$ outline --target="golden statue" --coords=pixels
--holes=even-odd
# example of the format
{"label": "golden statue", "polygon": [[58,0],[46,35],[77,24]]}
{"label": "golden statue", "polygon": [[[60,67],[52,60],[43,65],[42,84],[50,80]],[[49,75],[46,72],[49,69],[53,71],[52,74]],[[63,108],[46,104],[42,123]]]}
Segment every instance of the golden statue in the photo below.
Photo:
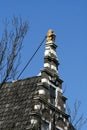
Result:
{"label": "golden statue", "polygon": [[55,42],[55,39],[56,35],[55,35],[53,30],[49,29],[51,30],[48,30],[46,39],[47,41],[48,42],[52,42],[50,41]]}

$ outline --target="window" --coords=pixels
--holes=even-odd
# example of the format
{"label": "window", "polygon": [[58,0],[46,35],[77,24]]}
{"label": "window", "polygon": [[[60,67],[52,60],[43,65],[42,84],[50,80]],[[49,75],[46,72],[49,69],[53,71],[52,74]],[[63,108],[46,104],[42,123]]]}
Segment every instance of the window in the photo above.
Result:
{"label": "window", "polygon": [[55,88],[51,86],[50,87],[50,103],[54,105],[55,105]]}
{"label": "window", "polygon": [[45,122],[43,122],[41,126],[41,130],[49,130],[49,123]]}

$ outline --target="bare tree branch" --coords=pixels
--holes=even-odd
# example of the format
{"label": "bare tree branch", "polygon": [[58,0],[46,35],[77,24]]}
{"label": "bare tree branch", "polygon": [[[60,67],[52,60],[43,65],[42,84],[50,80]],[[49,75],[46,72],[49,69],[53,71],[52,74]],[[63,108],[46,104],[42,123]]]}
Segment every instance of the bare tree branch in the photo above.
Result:
{"label": "bare tree branch", "polygon": [[9,27],[9,23],[6,19],[5,24],[5,26],[4,33],[0,41],[0,73],[1,81],[0,88],[3,84],[3,83],[13,78],[16,74],[19,64],[19,60],[18,60],[20,56],[20,52],[22,48],[23,40],[28,30],[28,23],[27,21],[23,22],[21,16],[20,18],[16,17],[13,17],[12,21],[11,19],[11,23]]}
{"label": "bare tree branch", "polygon": [[87,119],[85,119],[82,113],[79,117],[79,111],[81,104],[81,102],[79,101],[75,101],[75,102],[72,109],[71,109],[69,105],[67,105],[67,112],[70,116],[70,120],[69,118],[71,124],[73,124],[73,125],[76,129],[77,130],[81,130],[83,126],[87,123]]}

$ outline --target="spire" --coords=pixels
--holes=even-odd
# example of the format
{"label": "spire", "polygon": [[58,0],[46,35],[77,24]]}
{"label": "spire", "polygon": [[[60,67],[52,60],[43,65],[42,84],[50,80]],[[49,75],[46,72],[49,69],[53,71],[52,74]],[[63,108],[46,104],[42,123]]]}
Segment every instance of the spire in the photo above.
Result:
{"label": "spire", "polygon": [[45,50],[44,57],[44,69],[48,69],[46,70],[51,72],[50,73],[58,75],[58,59],[56,51],[57,45],[55,44],[55,40],[56,36],[53,30],[49,29],[51,30],[48,30],[46,38]]}

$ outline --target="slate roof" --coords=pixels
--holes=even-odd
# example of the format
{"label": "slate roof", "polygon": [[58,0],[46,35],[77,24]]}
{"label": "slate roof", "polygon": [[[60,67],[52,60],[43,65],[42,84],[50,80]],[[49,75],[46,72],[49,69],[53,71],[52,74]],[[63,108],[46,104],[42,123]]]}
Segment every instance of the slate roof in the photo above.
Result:
{"label": "slate roof", "polygon": [[13,83],[12,82],[4,84],[2,88],[0,90],[0,130],[28,130],[29,128],[30,123],[29,122],[29,113],[31,110],[30,104],[31,105],[32,105],[31,100],[32,96],[31,96],[33,92],[34,92],[36,88],[36,85],[39,81],[40,83],[41,78],[40,76],[37,76],[30,78],[18,81],[17,81]]}

